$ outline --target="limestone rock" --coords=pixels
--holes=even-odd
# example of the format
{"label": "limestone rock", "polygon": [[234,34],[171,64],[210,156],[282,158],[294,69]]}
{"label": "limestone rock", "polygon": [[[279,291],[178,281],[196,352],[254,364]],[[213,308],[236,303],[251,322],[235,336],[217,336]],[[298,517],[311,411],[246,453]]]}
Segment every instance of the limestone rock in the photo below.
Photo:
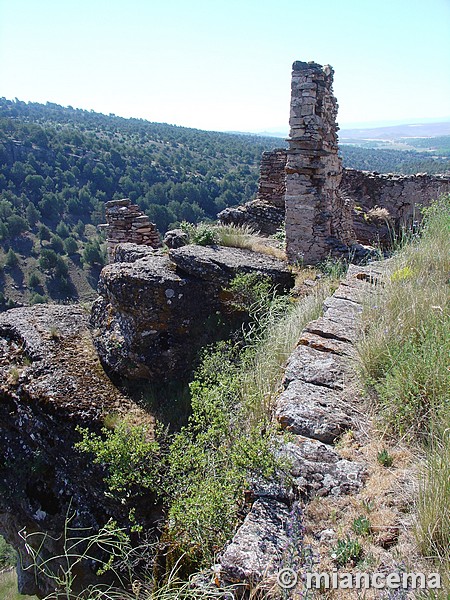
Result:
{"label": "limestone rock", "polygon": [[102,361],[114,372],[130,377],[168,380],[189,370],[200,346],[210,340],[210,333],[205,327],[205,322],[217,309],[216,288],[208,288],[203,281],[176,273],[174,265],[166,255],[153,254],[129,263],[117,263],[109,265],[102,270],[99,283],[100,296],[93,305],[91,319],[95,344]]}
{"label": "limestone rock", "polygon": [[121,243],[116,246],[114,250],[114,254],[112,258],[112,262],[134,262],[139,259],[147,256],[154,253],[155,251],[151,246],[141,245],[133,243]]}
{"label": "limestone rock", "polygon": [[131,263],[115,263],[104,268],[100,276],[99,287],[100,296],[94,304],[91,319],[95,344],[103,363],[114,372],[130,378],[145,378],[164,381],[187,376],[201,347],[214,341],[221,333],[217,326],[217,313],[221,311],[225,320],[231,319],[229,306],[222,303],[222,290],[237,273],[259,272],[268,275],[280,288],[285,289],[293,286],[293,278],[285,263],[268,256],[241,249],[190,245],[170,251],[169,255],[152,251]]}
{"label": "limestone rock", "polygon": [[181,229],[172,229],[174,230],[167,231],[163,239],[163,242],[167,247],[172,249],[179,248],[188,244],[189,242],[189,237],[187,233]]}
{"label": "limestone rock", "polygon": [[286,388],[293,380],[300,380],[304,382],[339,390],[343,389],[346,378],[350,376],[351,369],[348,360],[340,356],[334,354],[321,352],[313,348],[303,345],[299,345],[294,351],[289,358],[286,367],[283,382]]}
{"label": "limestone rock", "polygon": [[276,418],[283,428],[293,433],[316,439],[326,443],[332,443],[343,433],[352,426],[350,411],[344,404],[336,392],[326,387],[314,385],[300,380],[293,380],[285,391],[278,397],[276,411]]}
{"label": "limestone rock", "polygon": [[259,499],[253,505],[251,510],[229,545],[225,549],[220,559],[221,575],[224,580],[229,583],[240,582],[258,582],[264,577],[275,572],[279,566],[281,557],[289,542],[285,529],[289,518],[289,511],[286,505],[272,499]]}
{"label": "limestone rock", "polygon": [[[21,553],[23,566],[19,571],[20,592],[38,594],[41,598],[52,591],[55,583],[39,574],[35,580],[34,569],[25,570],[29,565],[30,557],[18,532],[24,528],[29,532],[48,533],[40,550],[42,560],[62,553],[62,534],[68,511],[73,516],[71,527],[90,528],[95,531],[112,517],[119,523],[126,523],[128,510],[119,500],[115,502],[105,496],[104,472],[101,466],[93,463],[92,457],[76,451],[73,444],[81,438],[76,428],[80,426],[99,432],[106,416],[126,414],[130,421],[146,424],[151,434],[155,421],[114,386],[101,367],[90,337],[87,312],[78,306],[37,305],[30,307],[10,310],[0,315],[0,532]],[[90,563],[80,565],[74,593],[99,580]],[[142,511],[143,523],[151,528],[161,516],[160,509],[147,499]],[[43,538],[34,537],[35,543],[39,545]]]}
{"label": "limestone rock", "polygon": [[341,458],[337,452],[330,446],[319,441],[299,436],[295,436],[294,442],[288,442],[283,449],[282,453],[291,463],[290,473],[294,480],[294,485],[304,498],[332,495],[333,496],[355,493],[362,487],[366,474],[364,465]]}
{"label": "limestone rock", "polygon": [[250,273],[256,271],[271,278],[274,283],[279,285],[282,289],[286,290],[292,287],[294,283],[293,276],[285,262],[270,256],[244,249],[218,246],[201,246],[191,245],[169,252],[170,258],[182,272],[200,278],[205,281],[211,281],[226,284],[238,273]]}

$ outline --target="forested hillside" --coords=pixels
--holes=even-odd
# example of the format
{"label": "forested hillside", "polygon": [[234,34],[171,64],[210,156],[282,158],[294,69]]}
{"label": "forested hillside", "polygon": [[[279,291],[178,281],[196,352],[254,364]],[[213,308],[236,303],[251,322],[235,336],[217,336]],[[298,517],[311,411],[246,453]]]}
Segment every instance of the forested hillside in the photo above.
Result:
{"label": "forested hillside", "polygon": [[[45,105],[1,98],[0,103],[0,310],[24,303],[76,300],[88,300],[93,297],[99,271],[104,263],[104,246],[95,226],[104,221],[104,201],[128,197],[143,209],[162,233],[184,220],[194,222],[215,218],[221,209],[248,201],[256,194],[261,152],[287,144],[280,138],[210,132],[134,119],[126,119],[49,103]],[[345,166],[360,169],[409,173],[419,171],[438,172],[449,169],[449,160],[435,160],[424,153],[369,150],[344,146],[341,150]]]}
{"label": "forested hillside", "polygon": [[[383,173],[391,173],[414,174],[420,172],[425,172],[432,174],[450,172],[450,159],[446,154],[445,150],[439,150],[439,155],[411,150],[376,149],[370,148],[364,148],[351,145],[340,145],[340,153],[343,159],[343,167],[361,170],[376,171]],[[430,139],[428,138],[426,144],[430,144]]]}

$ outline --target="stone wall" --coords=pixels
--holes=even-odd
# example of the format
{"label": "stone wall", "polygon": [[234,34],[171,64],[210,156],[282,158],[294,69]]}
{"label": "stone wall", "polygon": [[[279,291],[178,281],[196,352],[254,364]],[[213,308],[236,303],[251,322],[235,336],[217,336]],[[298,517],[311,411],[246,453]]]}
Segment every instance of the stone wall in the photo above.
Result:
{"label": "stone wall", "polygon": [[275,150],[264,152],[261,160],[259,184],[257,197],[261,200],[266,202],[270,205],[275,207],[284,209],[285,202],[286,178],[285,170],[286,164],[286,149],[275,149]]}
{"label": "stone wall", "polygon": [[99,225],[99,228],[106,230],[108,249],[109,262],[113,261],[115,248],[118,244],[127,243],[150,246],[154,248],[160,246],[160,241],[159,234],[156,227],[142,211],[128,199],[123,199],[119,200],[113,200],[105,203],[107,224]]}
{"label": "stone wall", "polygon": [[287,254],[289,262],[315,263],[325,259],[334,248],[351,241],[351,214],[350,207],[338,193],[342,172],[341,163],[338,153],[337,124],[336,126],[337,103],[332,91],[333,69],[327,65],[323,67],[315,62],[307,63],[298,61],[293,64],[291,95],[290,130],[289,146],[286,170],[286,193],[285,197]]}
{"label": "stone wall", "polygon": [[382,174],[348,169],[344,169],[342,177],[340,189],[343,195],[347,197],[353,208],[353,227],[356,239],[362,244],[387,243],[391,240],[393,232],[398,233],[405,227],[409,227],[416,221],[420,221],[420,206],[429,206],[433,200],[450,191],[450,176],[440,175],[429,175],[425,173],[414,175]]}
{"label": "stone wall", "polygon": [[259,185],[256,199],[237,207],[226,208],[217,215],[219,220],[223,225],[231,224],[241,226],[249,226],[258,232],[268,235],[274,234],[284,224],[285,185],[286,149],[276,149],[272,151],[264,152],[261,160]]}

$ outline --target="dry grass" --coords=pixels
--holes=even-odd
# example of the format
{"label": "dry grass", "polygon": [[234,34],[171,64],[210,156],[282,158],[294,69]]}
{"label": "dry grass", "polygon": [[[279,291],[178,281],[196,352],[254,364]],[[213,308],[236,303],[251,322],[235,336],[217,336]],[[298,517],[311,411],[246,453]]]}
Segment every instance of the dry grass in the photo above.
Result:
{"label": "dry grass", "polygon": [[251,228],[247,226],[223,225],[218,225],[213,228],[217,236],[219,245],[246,249],[268,255],[286,262],[287,258],[284,249],[280,248],[280,243],[275,240],[259,235]]}
{"label": "dry grass", "polygon": [[37,596],[25,596],[18,593],[17,588],[17,577],[15,569],[8,569],[0,573],[0,596],[1,600],[37,600]]}

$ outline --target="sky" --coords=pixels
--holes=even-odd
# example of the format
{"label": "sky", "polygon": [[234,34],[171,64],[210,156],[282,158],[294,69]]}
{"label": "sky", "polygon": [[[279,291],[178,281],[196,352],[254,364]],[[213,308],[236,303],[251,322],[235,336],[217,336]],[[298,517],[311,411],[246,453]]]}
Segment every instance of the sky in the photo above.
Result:
{"label": "sky", "polygon": [[334,91],[339,103],[338,121],[341,127],[419,122],[425,120],[450,120],[450,0],[75,0],[0,0],[0,96],[32,102],[53,102],[61,105],[201,129],[223,131],[288,131],[291,67],[295,59],[333,65],[335,72]]}

